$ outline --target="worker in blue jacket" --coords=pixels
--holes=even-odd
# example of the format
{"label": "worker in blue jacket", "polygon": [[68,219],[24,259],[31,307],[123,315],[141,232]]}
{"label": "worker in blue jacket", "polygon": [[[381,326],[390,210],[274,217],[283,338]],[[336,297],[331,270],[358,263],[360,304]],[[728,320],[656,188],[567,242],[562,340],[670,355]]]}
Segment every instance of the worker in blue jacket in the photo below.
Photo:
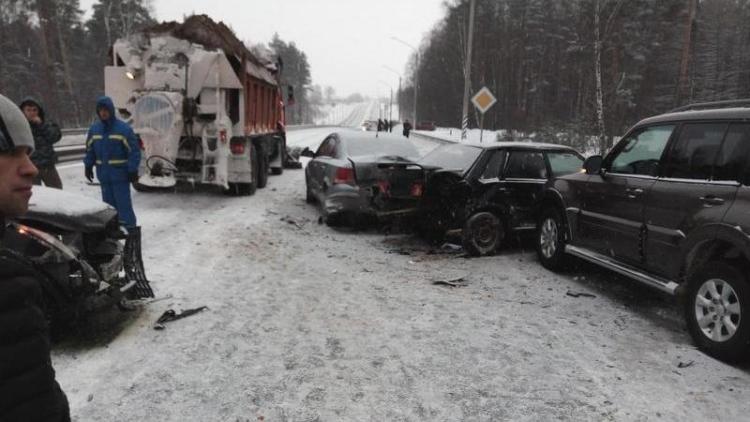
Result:
{"label": "worker in blue jacket", "polygon": [[122,225],[129,231],[136,230],[136,218],[131,201],[130,183],[135,183],[138,179],[138,170],[141,158],[141,154],[137,139],[131,127],[126,123],[116,118],[113,102],[109,97],[103,96],[97,100],[96,109],[99,120],[90,127],[87,136],[85,163],[85,176],[89,183],[93,181],[93,169],[96,165],[96,174],[101,186],[103,201],[113,206],[117,211]]}

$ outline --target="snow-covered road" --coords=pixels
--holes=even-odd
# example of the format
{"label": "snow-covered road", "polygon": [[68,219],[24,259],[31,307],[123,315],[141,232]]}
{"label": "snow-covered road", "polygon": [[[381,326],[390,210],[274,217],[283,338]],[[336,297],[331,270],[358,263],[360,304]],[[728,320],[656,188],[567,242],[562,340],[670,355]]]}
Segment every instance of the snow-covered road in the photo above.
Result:
{"label": "snow-covered road", "polygon": [[[305,203],[303,171],[287,170],[251,197],[229,198],[212,189],[161,194],[134,193],[135,207],[144,231],[144,258],[156,295],[171,296],[130,315],[113,312],[95,333],[57,345],[53,358],[58,377],[70,400],[74,421],[325,421],[670,420],[748,420],[749,368],[725,365],[693,349],[677,308],[670,300],[619,277],[586,265],[564,276],[542,270],[526,240],[504,250],[498,256],[474,259],[433,250],[411,236],[331,229],[317,223],[317,210]],[[69,166],[61,170],[66,189],[98,198],[98,187],[84,185],[82,166]],[[206,305],[209,310],[166,325],[162,332],[151,328],[160,314],[168,308],[185,309]],[[309,129],[289,133],[289,145],[315,147],[331,129]],[[432,281],[464,276],[468,284],[457,289],[433,285]],[[424,152],[436,145],[422,139],[417,146]],[[588,292],[596,297],[571,297],[567,292]]]}

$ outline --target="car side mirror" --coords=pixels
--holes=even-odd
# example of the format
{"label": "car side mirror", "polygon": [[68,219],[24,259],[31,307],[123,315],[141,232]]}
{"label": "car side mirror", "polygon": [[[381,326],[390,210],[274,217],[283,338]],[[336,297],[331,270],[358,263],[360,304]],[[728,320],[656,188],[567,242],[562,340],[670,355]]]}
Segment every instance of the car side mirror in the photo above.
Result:
{"label": "car side mirror", "polygon": [[306,147],[301,151],[300,155],[304,157],[315,158],[315,153],[312,151],[307,147]]}
{"label": "car side mirror", "polygon": [[600,174],[602,169],[603,157],[600,155],[589,156],[583,163],[583,168],[586,173],[590,175],[595,174]]}

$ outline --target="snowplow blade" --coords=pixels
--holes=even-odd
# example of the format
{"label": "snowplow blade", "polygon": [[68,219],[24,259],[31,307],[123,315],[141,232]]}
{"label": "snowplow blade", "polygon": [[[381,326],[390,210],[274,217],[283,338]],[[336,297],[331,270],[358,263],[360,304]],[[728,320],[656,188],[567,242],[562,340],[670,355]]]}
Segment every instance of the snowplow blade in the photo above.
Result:
{"label": "snowplow blade", "polygon": [[124,266],[126,274],[128,280],[135,281],[135,285],[126,294],[132,299],[154,298],[154,294],[149,281],[146,276],[142,258],[141,243],[141,230],[139,226],[130,230],[126,241],[124,255]]}

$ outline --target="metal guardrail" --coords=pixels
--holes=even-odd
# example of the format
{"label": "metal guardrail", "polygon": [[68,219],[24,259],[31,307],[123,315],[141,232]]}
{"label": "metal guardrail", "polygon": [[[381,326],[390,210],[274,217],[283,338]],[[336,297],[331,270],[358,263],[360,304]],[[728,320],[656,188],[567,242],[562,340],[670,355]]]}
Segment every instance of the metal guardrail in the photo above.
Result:
{"label": "metal guardrail", "polygon": [[[76,144],[72,145],[58,146],[54,148],[57,154],[59,163],[66,163],[78,161],[82,161],[85,155],[85,144]],[[89,128],[71,128],[69,129],[62,129],[63,136],[76,136],[85,135]],[[314,128],[323,128],[328,126],[323,125],[319,126],[315,125],[291,125],[286,127],[288,131],[300,130]]]}

